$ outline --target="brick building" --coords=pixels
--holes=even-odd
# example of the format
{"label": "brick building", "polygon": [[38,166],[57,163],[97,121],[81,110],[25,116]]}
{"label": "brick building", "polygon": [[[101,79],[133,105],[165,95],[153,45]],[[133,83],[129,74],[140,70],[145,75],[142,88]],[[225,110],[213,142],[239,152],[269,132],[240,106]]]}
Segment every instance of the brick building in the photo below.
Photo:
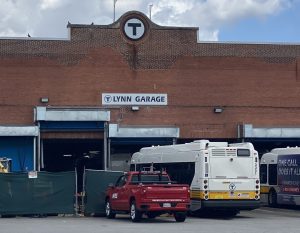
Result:
{"label": "brick building", "polygon": [[57,171],[73,169],[75,163],[79,163],[87,155],[94,158],[86,162],[87,166],[98,169],[126,169],[131,154],[143,146],[179,143],[203,138],[213,140],[240,141],[251,141],[260,152],[277,146],[300,145],[300,45],[292,44],[256,44],[205,42],[197,41],[198,28],[168,27],[156,25],[140,12],[128,12],[112,25],[87,25],[67,24],[70,35],[68,39],[10,38],[0,38],[0,157],[8,157],[13,159],[13,171],[38,170]]}

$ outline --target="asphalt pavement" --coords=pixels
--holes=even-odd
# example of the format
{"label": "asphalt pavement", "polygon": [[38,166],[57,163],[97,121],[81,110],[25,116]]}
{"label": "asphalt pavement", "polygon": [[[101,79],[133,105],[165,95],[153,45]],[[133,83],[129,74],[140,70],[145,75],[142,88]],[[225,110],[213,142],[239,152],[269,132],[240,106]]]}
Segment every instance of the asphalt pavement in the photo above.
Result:
{"label": "asphalt pavement", "polygon": [[119,215],[114,219],[108,219],[104,217],[83,217],[67,216],[45,217],[40,218],[32,217],[0,218],[0,233],[102,233],[131,233],[135,232],[140,233],[184,233],[235,233],[300,233],[300,209],[270,208],[264,207],[259,209],[251,211],[243,211],[237,216],[232,218],[216,217],[188,217],[185,222],[181,223],[176,222],[172,216],[164,216],[153,219],[144,218],[140,223],[132,223],[128,215]]}

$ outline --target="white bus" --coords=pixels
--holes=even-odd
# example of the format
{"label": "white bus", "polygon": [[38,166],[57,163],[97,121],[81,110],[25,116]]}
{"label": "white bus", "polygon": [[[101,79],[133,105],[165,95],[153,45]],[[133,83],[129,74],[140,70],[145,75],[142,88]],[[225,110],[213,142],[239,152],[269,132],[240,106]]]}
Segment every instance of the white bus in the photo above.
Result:
{"label": "white bus", "polygon": [[291,148],[274,148],[271,152],[263,154],[260,163],[261,194],[261,200],[263,203],[267,203],[271,206],[276,206],[277,204],[290,205],[300,205],[300,148],[295,147]]}
{"label": "white bus", "polygon": [[191,211],[195,213],[207,213],[206,209],[217,210],[224,210],[230,215],[235,215],[241,210],[251,210],[259,207],[260,201],[259,163],[258,154],[251,143],[243,143],[229,144],[226,142],[211,142],[207,140],[199,140],[189,143],[164,146],[156,146],[143,148],[138,152],[134,153],[131,160],[131,170],[141,170],[152,165],[157,170],[165,169],[173,181],[190,185],[191,193]]}

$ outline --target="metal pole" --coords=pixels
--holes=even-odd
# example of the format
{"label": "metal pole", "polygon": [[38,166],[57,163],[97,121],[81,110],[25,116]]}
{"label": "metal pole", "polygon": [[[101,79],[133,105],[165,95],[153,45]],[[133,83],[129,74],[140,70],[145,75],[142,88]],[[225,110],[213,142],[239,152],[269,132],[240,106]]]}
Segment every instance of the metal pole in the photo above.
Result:
{"label": "metal pole", "polygon": [[85,206],[83,205],[85,205],[84,201],[86,193],[85,186],[85,178],[86,174],[85,167],[84,165],[83,176],[83,185],[81,199],[82,197],[81,202],[81,208],[82,206],[81,210],[82,214],[84,214]]}
{"label": "metal pole", "polygon": [[103,150],[104,154],[103,152],[104,157],[103,160],[104,170],[106,171],[108,166],[106,165],[108,164],[107,161],[107,146],[108,130],[108,124],[106,121],[104,124],[104,133],[103,146]]}
{"label": "metal pole", "polygon": [[153,5],[152,3],[150,4],[149,5],[149,17],[151,21],[151,13]]}
{"label": "metal pole", "polygon": [[115,22],[115,7],[117,0],[112,0],[114,1],[113,6],[113,22]]}
{"label": "metal pole", "polygon": [[75,215],[78,216],[78,192],[77,177],[77,168],[75,164]]}
{"label": "metal pole", "polygon": [[108,149],[108,159],[107,157],[108,163],[108,170],[111,170],[111,140],[112,139],[108,138],[108,147],[107,145]]}
{"label": "metal pole", "polygon": [[37,159],[36,163],[37,161],[36,170],[39,171],[40,171],[41,165],[41,137],[40,128],[40,124],[38,121],[38,130],[37,145]]}
{"label": "metal pole", "polygon": [[177,139],[175,138],[173,138],[172,143],[173,141],[173,145],[175,145],[177,141]]}
{"label": "metal pole", "polygon": [[44,168],[45,167],[44,164],[44,151],[43,147],[44,149],[43,143],[44,145],[44,141],[42,138],[40,141],[40,152],[41,150],[40,157],[40,168]]}
{"label": "metal pole", "polygon": [[37,168],[36,164],[37,166],[36,150],[37,150],[36,145],[36,135],[33,139],[33,162],[34,160],[33,165],[33,170],[36,171],[36,166]]}

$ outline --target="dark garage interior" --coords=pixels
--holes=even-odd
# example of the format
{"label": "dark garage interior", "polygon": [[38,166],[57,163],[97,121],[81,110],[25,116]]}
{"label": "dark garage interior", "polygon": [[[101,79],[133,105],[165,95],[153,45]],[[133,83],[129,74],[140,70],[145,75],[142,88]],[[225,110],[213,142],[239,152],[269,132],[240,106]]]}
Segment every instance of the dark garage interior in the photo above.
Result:
{"label": "dark garage interior", "polygon": [[77,166],[77,169],[83,169],[83,167],[90,169],[95,169],[100,170],[104,168],[103,163],[103,140],[95,139],[47,139],[43,141],[43,165],[42,170],[50,172],[71,171],[75,170],[75,166]]}

